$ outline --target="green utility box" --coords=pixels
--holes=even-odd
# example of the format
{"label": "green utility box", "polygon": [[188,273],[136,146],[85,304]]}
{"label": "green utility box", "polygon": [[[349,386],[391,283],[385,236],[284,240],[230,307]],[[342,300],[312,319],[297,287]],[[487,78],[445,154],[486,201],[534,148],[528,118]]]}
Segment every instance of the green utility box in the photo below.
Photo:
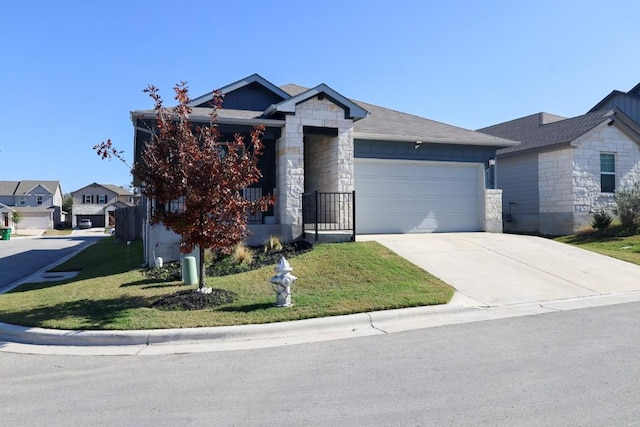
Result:
{"label": "green utility box", "polygon": [[198,272],[196,260],[195,256],[184,256],[183,261],[182,270],[183,282],[185,285],[190,286],[196,285],[199,283],[198,278]]}

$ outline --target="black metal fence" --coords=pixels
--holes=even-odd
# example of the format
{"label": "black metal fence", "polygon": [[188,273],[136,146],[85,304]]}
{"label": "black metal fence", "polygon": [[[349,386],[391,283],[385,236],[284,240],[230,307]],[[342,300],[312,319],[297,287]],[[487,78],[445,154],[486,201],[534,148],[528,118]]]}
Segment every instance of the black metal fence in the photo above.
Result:
{"label": "black metal fence", "polygon": [[[249,187],[244,189],[244,196],[247,200],[251,201],[255,201],[261,198],[263,194],[262,188],[256,187]],[[263,213],[260,211],[253,213],[249,212],[247,218],[247,222],[253,224],[259,224],[263,223]]]}
{"label": "black metal fence", "polygon": [[316,242],[319,237],[320,232],[343,231],[351,231],[351,240],[355,242],[355,212],[355,191],[347,193],[339,192],[320,192],[316,191],[311,193],[302,194],[303,226],[305,232],[314,232]]}

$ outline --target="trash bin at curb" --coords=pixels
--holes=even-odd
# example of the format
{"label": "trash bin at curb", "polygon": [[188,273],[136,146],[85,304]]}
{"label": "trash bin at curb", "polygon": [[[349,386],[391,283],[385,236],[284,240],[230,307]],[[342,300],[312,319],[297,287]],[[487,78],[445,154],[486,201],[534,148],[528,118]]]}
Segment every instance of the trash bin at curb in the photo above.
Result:
{"label": "trash bin at curb", "polygon": [[198,272],[197,268],[196,259],[194,256],[187,256],[183,258],[182,271],[183,283],[188,286],[198,285]]}
{"label": "trash bin at curb", "polygon": [[2,230],[2,240],[10,240],[10,237],[12,229],[10,228],[5,228],[3,229]]}

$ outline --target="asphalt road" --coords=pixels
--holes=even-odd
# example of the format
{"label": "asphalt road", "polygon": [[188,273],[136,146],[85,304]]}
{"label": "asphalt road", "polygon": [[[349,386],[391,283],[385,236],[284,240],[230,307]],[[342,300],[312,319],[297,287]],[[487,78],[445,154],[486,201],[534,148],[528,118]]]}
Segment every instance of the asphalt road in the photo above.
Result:
{"label": "asphalt road", "polygon": [[639,425],[640,415],[640,302],[441,327],[352,339],[255,350],[156,356],[49,356],[0,353],[0,419],[3,426],[43,425],[237,425],[323,425],[373,425],[388,426],[421,425],[480,425],[503,426],[559,425],[566,426]]}
{"label": "asphalt road", "polygon": [[36,272],[45,267],[66,257],[104,237],[104,231],[81,231],[68,236],[44,237],[12,238],[8,241],[4,240],[0,241],[0,292],[9,285]]}

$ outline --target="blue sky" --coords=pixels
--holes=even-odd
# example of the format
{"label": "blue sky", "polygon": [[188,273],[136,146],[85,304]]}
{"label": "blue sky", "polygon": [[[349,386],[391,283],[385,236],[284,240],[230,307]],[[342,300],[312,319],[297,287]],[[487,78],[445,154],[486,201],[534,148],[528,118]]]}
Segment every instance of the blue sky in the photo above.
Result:
{"label": "blue sky", "polygon": [[0,24],[0,180],[44,179],[61,181],[63,192],[71,192],[93,182],[127,186],[131,181],[128,168],[119,162],[99,160],[91,146],[109,138],[131,158],[133,134],[129,111],[153,107],[151,101],[142,91],[148,83],[158,86],[170,104],[173,84],[187,80],[193,98],[256,72],[275,84],[297,83],[306,87],[324,83],[348,97],[470,129],[475,129],[541,111],[570,117],[584,113],[614,89],[627,91],[640,82],[639,28],[640,4],[637,0],[607,1],[526,1],[334,0],[318,1],[272,0],[148,1],[126,0],[92,1],[21,1],[3,3]]}

